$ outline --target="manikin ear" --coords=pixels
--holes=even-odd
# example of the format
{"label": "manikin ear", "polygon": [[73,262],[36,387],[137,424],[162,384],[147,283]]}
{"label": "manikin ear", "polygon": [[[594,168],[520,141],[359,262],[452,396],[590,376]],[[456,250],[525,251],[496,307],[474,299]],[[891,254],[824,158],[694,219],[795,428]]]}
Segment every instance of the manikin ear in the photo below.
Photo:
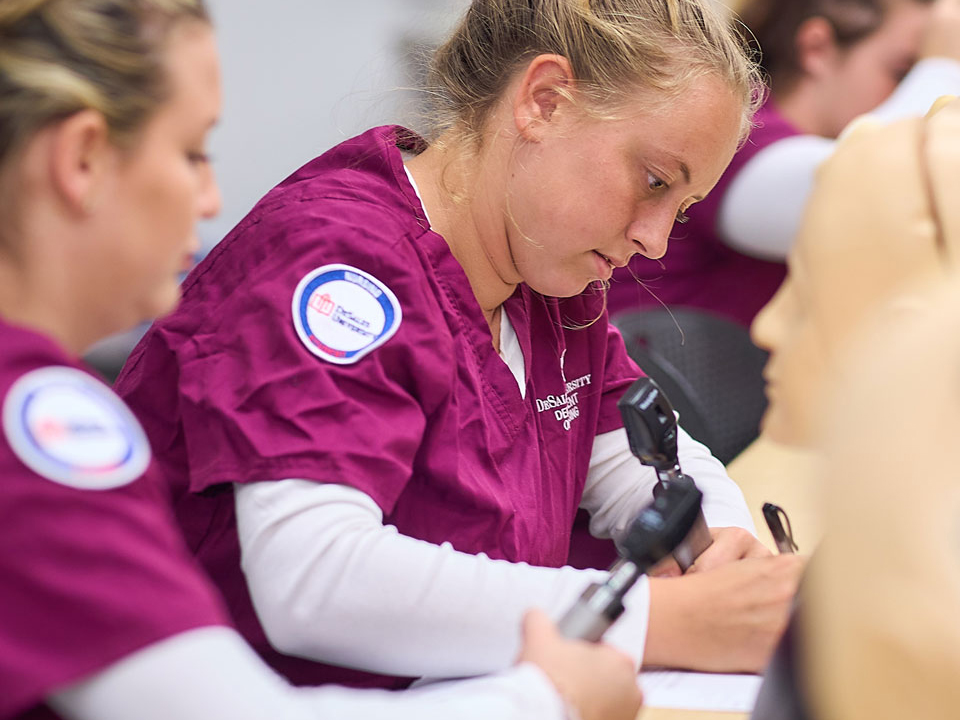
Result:
{"label": "manikin ear", "polygon": [[93,110],[81,110],[50,128],[51,135],[47,160],[52,187],[68,210],[86,216],[97,206],[103,180],[109,166],[116,158],[116,149],[110,140],[109,131],[106,121],[102,114]]}
{"label": "manikin ear", "polygon": [[570,101],[558,89],[573,92],[574,75],[569,61],[561,55],[544,54],[536,57],[529,63],[520,77],[513,99],[513,114],[516,128],[522,138],[538,143],[549,124],[553,121],[558,110],[570,106]]}
{"label": "manikin ear", "polygon": [[804,74],[813,77],[820,77],[835,61],[839,53],[834,29],[830,22],[822,17],[816,16],[808,19],[799,26],[794,39],[798,66]]}

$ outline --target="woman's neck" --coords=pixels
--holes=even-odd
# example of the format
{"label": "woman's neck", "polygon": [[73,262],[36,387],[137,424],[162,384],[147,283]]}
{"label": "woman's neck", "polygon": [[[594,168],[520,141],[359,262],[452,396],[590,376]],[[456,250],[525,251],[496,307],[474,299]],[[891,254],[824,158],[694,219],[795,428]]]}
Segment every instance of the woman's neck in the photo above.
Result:
{"label": "woman's neck", "polygon": [[93,329],[97,322],[96,312],[89,312],[89,303],[78,293],[83,291],[82,285],[78,285],[70,262],[59,262],[48,254],[46,262],[41,260],[43,253],[30,251],[31,258],[19,257],[0,251],[0,316],[10,323],[32,329],[51,338],[67,352],[79,356],[104,334]]}
{"label": "woman's neck", "polygon": [[496,176],[491,168],[504,167],[503,163],[489,162],[495,147],[470,158],[446,149],[446,143],[437,143],[406,163],[416,182],[433,229],[445,239],[453,255],[464,271],[474,294],[491,328],[499,327],[499,308],[513,293],[521,279],[513,266],[507,238],[504,209],[502,204],[504,179]]}
{"label": "woman's neck", "polygon": [[792,87],[790,91],[781,95],[774,95],[772,99],[779,113],[790,122],[790,124],[802,133],[821,136],[830,136],[822,117],[820,90],[812,82],[800,80]]}

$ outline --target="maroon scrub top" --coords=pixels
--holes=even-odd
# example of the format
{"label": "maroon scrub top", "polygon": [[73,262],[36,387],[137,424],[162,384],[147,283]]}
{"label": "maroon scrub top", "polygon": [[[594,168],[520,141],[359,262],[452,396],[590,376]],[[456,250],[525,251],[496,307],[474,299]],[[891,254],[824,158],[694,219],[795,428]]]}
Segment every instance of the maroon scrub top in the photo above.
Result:
{"label": "maroon scrub top", "polygon": [[543,566],[560,566],[567,556],[572,521],[583,492],[594,435],[622,426],[615,402],[640,372],[627,356],[619,333],[607,322],[602,296],[592,290],[569,300],[542,297],[521,285],[504,306],[526,358],[525,398],[504,361],[493,348],[489,329],[464,273],[442,237],[431,230],[419,200],[404,171],[402,151],[417,152],[423,142],[401,127],[380,127],[345,142],[306,165],[267,194],[188,277],[178,311],[155,324],[133,352],[115,387],[140,416],[172,487],[178,515],[192,547],[226,597],[239,627],[267,661],[297,684],[328,682],[399,687],[408,682],[363,674],[279,654],[270,647],[255,616],[240,566],[231,484],[297,478],[352,486],[371,496],[402,534],[435,543],[449,542],[459,551]]}
{"label": "maroon scrub top", "polygon": [[199,627],[228,624],[226,613],[214,590],[184,546],[166,498],[157,492],[160,482],[150,480],[150,449],[135,419],[110,390],[45,336],[0,321],[0,397],[4,397],[3,428],[0,438],[0,719],[58,717],[43,704],[50,693],[105,669],[126,656],[162,639]]}
{"label": "maroon scrub top", "polygon": [[748,327],[757,313],[773,296],[786,275],[785,262],[761,260],[734,250],[717,233],[717,217],[723,198],[730,184],[743,167],[761,150],[777,141],[801,134],[778,111],[771,100],[758,111],[755,120],[756,126],[745,145],[739,150],[711,194],[688,210],[689,222],[675,227],[665,257],[654,261],[637,254],[626,268],[616,270],[608,294],[610,315],[641,308],[672,307],[691,307],[708,311]]}

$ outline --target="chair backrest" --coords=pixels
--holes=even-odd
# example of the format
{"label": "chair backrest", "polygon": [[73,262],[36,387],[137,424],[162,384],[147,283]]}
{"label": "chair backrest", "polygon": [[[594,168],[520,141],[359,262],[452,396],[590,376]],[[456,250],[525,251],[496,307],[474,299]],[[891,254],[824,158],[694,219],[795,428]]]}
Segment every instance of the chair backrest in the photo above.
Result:
{"label": "chair backrest", "polygon": [[753,344],[746,329],[733,322],[701,310],[674,308],[630,311],[618,314],[611,319],[622,333],[629,354],[649,376],[658,382],[680,416],[680,424],[691,436],[708,446],[717,458],[726,464],[759,435],[759,423],[766,406],[762,371],[768,355]]}

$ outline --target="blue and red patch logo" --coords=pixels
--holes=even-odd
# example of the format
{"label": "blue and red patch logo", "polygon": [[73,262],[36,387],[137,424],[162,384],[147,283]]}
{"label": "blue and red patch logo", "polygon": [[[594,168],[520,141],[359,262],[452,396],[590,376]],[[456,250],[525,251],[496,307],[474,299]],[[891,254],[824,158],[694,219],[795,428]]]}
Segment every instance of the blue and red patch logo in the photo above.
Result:
{"label": "blue and red patch logo", "polygon": [[353,364],[389,339],[398,329],[402,319],[402,313],[398,300],[389,288],[370,274],[350,266],[339,264],[331,264],[313,270],[300,281],[295,291],[292,306],[294,326],[299,338],[311,353],[325,360],[338,364]]}
{"label": "blue and red patch logo", "polygon": [[148,441],[139,423],[124,404],[109,388],[78,369],[66,367],[47,367],[27,373],[16,381],[8,392],[3,404],[3,429],[11,448],[26,466],[47,479],[78,489],[101,490],[122,486],[140,477],[148,467],[151,457]]}

